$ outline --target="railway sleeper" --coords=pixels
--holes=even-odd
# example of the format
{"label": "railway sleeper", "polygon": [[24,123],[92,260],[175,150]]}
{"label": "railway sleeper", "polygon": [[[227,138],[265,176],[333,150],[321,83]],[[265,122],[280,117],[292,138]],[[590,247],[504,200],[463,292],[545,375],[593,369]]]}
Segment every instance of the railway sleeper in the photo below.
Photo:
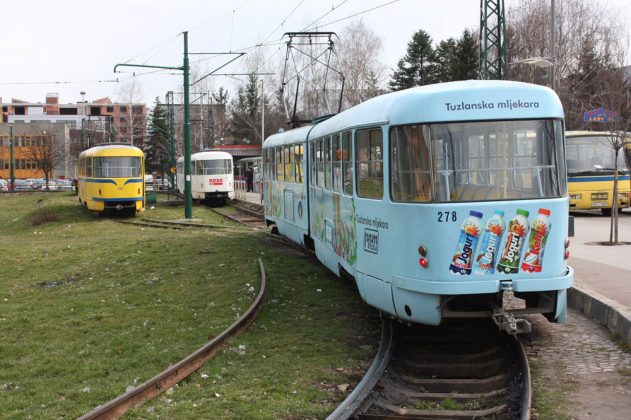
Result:
{"label": "railway sleeper", "polygon": [[398,375],[402,382],[418,387],[427,392],[436,393],[443,393],[456,392],[461,393],[484,392],[489,392],[504,387],[508,382],[508,377],[507,373],[504,373],[486,378],[466,378],[462,379],[428,378],[419,378],[406,375]]}
{"label": "railway sleeper", "polygon": [[[478,363],[487,360],[499,358],[502,349],[497,346],[477,349],[465,348],[460,349],[446,348],[443,346],[437,347],[431,346],[431,348],[424,348],[420,350],[414,349],[405,349],[400,353],[405,356],[415,356],[422,359],[425,363]],[[407,359],[412,359],[412,357],[407,357]]]}
{"label": "railway sleeper", "polygon": [[427,377],[456,378],[460,378],[464,377],[471,378],[487,378],[496,375],[505,369],[505,363],[501,360],[491,360],[486,362],[473,364],[467,363],[449,363],[447,362],[443,364],[419,363],[410,362],[406,364],[406,368],[414,370],[417,375]]}
{"label": "railway sleeper", "polygon": [[[402,416],[429,419],[477,419],[492,416],[499,415],[506,412],[507,408],[506,404],[478,410],[443,410],[421,409],[403,407],[399,407],[395,405],[383,402],[375,402],[378,407],[387,412]],[[378,415],[372,416],[368,415],[359,417],[363,419],[374,419],[383,417]]]}

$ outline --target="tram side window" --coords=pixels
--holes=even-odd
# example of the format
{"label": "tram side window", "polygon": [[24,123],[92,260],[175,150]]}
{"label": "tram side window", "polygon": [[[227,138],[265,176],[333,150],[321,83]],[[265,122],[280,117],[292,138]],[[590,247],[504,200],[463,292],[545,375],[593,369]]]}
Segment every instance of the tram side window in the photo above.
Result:
{"label": "tram side window", "polygon": [[352,146],[351,142],[352,136],[350,131],[342,133],[342,139],[341,137],[342,147],[342,160],[343,182],[343,191],[345,195],[353,195],[353,175],[352,152]]}
{"label": "tram side window", "polygon": [[285,180],[288,182],[295,182],[293,151],[293,146],[284,146],[283,149],[285,174]]}
{"label": "tram side window", "polygon": [[316,161],[317,183],[316,183],[318,187],[324,187],[324,162],[323,143],[323,139],[316,140],[316,151],[315,149],[316,157],[315,155]]}
{"label": "tram side window", "polygon": [[324,166],[324,177],[325,185],[324,185],[326,189],[331,190],[332,179],[331,168],[332,161],[331,160],[331,137],[326,137],[323,141]]}
{"label": "tram side window", "polygon": [[357,185],[357,193],[359,197],[379,199],[383,198],[383,159],[382,155],[383,151],[383,137],[381,128],[375,128],[373,129],[359,130],[355,132],[356,169]]}
{"label": "tram side window", "polygon": [[265,156],[264,167],[264,180],[275,180],[275,176],[274,149],[272,148],[267,148],[264,152]]}
{"label": "tram side window", "polygon": [[314,186],[316,185],[316,156],[315,152],[316,146],[315,142],[310,142],[309,145],[309,154],[310,180],[310,184]]}
{"label": "tram side window", "polygon": [[295,172],[295,182],[299,183],[303,183],[303,155],[304,145],[294,145]]}
{"label": "tram side window", "polygon": [[411,125],[413,126],[395,127],[390,131],[390,176],[392,200],[399,202],[425,202],[430,200],[431,184],[431,171],[429,144],[423,133],[420,125]]}
{"label": "tram side window", "polygon": [[87,158],[85,162],[86,162],[86,175],[87,177],[91,177],[92,175],[92,158]]}
{"label": "tram side window", "polygon": [[332,155],[333,163],[332,167],[333,171],[332,182],[332,190],[337,192],[341,192],[342,176],[342,155],[341,142],[340,135],[334,135],[332,138]]}
{"label": "tram side window", "polygon": [[282,147],[276,147],[275,150],[276,175],[276,180],[279,181],[283,181],[284,179],[284,169],[283,164]]}

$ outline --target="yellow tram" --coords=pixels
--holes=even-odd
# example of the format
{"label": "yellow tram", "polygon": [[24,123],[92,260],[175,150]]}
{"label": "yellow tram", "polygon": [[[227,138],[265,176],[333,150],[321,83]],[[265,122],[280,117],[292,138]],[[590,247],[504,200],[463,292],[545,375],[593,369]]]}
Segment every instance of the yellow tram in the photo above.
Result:
{"label": "yellow tram", "polygon": [[77,163],[77,192],[80,203],[90,210],[99,213],[117,213],[133,215],[145,210],[144,154],[142,150],[127,144],[110,143],[93,147],[82,152],[79,156]]}

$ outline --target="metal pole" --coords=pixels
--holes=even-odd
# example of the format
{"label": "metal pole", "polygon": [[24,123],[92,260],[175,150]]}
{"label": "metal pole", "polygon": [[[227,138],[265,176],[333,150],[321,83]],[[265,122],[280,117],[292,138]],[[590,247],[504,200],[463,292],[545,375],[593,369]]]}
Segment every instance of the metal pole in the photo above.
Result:
{"label": "metal pole", "polygon": [[550,29],[551,30],[550,49],[551,60],[553,64],[550,69],[551,81],[551,89],[555,90],[555,67],[556,63],[555,50],[555,0],[551,0]]}
{"label": "metal pole", "polygon": [[9,161],[10,166],[10,170],[11,190],[12,192],[15,191],[15,172],[14,151],[13,126],[10,126],[10,163]]}
{"label": "metal pole", "polygon": [[188,31],[183,32],[184,40],[184,55],[183,59],[184,87],[184,143],[185,147],[184,162],[185,187],[184,191],[185,199],[185,219],[192,219],[192,202],[191,179],[191,144],[190,146],[191,138],[189,92],[189,71],[188,44]]}
{"label": "metal pole", "polygon": [[261,83],[261,89],[262,97],[261,95],[262,112],[262,116],[261,137],[261,146],[262,146],[265,140],[265,123],[264,106],[265,102],[264,89],[264,80],[262,76]]}

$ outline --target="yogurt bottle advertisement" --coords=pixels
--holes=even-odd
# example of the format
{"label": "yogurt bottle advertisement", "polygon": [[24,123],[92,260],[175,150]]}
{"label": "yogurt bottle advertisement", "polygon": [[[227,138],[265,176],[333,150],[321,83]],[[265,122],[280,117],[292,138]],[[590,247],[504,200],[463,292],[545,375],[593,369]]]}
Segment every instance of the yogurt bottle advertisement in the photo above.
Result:
{"label": "yogurt bottle advertisement", "polygon": [[517,209],[514,214],[509,215],[510,219],[505,221],[505,211],[497,210],[487,216],[482,211],[470,210],[467,217],[463,222],[460,228],[460,233],[449,268],[450,272],[454,275],[466,276],[473,274],[480,275],[530,273],[538,273],[542,271],[544,260],[544,252],[548,236],[551,229],[550,210],[545,208],[540,208],[534,217],[526,209]]}

